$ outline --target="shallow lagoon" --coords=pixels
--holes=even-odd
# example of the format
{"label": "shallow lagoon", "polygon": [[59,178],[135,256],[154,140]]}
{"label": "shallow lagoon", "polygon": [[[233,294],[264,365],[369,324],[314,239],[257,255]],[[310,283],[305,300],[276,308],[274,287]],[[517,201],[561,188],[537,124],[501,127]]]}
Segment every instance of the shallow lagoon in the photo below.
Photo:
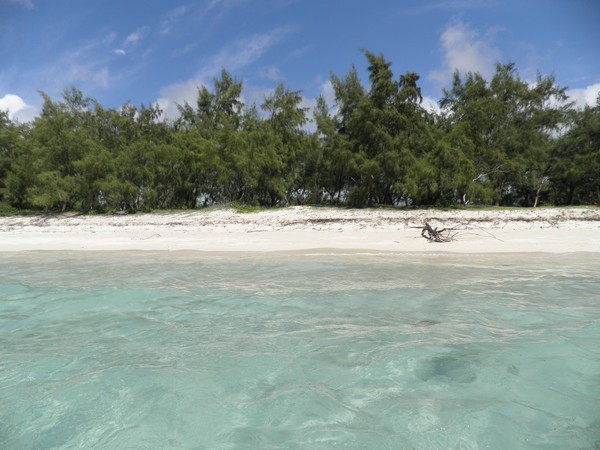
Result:
{"label": "shallow lagoon", "polygon": [[312,448],[505,449],[509,448],[582,449],[600,447],[600,262],[595,255],[436,255],[278,254],[225,256],[188,253],[49,253],[1,254],[0,260],[0,448]]}

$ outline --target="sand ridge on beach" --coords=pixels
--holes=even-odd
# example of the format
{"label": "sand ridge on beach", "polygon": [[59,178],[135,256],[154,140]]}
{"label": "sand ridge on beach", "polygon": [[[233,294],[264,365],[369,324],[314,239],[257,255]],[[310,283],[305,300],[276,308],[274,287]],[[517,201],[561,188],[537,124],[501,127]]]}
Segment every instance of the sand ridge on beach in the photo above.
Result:
{"label": "sand ridge on beach", "polygon": [[[386,209],[347,209],[323,207],[289,207],[242,214],[227,208],[209,208],[205,210],[124,215],[81,215],[67,214],[9,217],[0,218],[0,251],[71,250],[183,250],[217,252],[250,252],[301,251],[319,249],[386,252],[439,252],[475,253],[536,252],[560,253],[577,252],[600,252],[600,208],[565,208],[418,210]],[[447,243],[428,243],[420,234],[422,225],[426,221],[436,228],[456,227],[455,241]]]}

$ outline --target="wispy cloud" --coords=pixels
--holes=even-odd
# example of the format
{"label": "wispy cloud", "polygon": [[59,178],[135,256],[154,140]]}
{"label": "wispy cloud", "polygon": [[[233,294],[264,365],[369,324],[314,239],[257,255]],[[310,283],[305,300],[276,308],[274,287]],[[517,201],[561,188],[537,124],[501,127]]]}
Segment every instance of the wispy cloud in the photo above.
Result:
{"label": "wispy cloud", "polygon": [[185,14],[191,9],[187,6],[182,5],[171,10],[167,13],[162,23],[160,33],[164,35],[169,34],[172,28],[180,19]]}
{"label": "wispy cloud", "polygon": [[64,79],[68,84],[78,84],[83,82],[87,85],[95,86],[99,86],[106,89],[109,85],[109,71],[107,67],[97,67],[93,64],[85,63],[81,64],[75,63],[70,65],[68,70]]}
{"label": "wispy cloud", "polygon": [[104,88],[108,88],[109,82],[109,71],[107,67],[103,67],[95,71],[92,75],[93,82]]}
{"label": "wispy cloud", "polygon": [[27,9],[31,10],[35,8],[34,4],[33,4],[32,0],[4,0],[9,3],[21,6]]}
{"label": "wispy cloud", "polygon": [[109,33],[87,41],[80,46],[73,50],[68,51],[64,53],[63,57],[70,60],[74,60],[83,57],[87,56],[101,48],[105,48],[113,43],[117,35],[113,32],[109,32]]}
{"label": "wispy cloud", "polygon": [[114,50],[114,54],[121,56],[125,56],[126,54],[125,50],[119,48]]}
{"label": "wispy cloud", "polygon": [[207,5],[206,12],[213,12],[216,10],[222,11],[226,11],[241,4],[248,2],[250,0],[211,0]]}
{"label": "wispy cloud", "polygon": [[493,71],[495,63],[499,61],[501,54],[499,50],[493,46],[491,41],[493,37],[500,29],[496,27],[488,29],[484,37],[476,30],[470,28],[468,24],[459,21],[455,21],[445,29],[441,36],[441,43],[443,51],[443,67],[429,73],[429,79],[441,85],[447,84],[451,79],[453,72],[457,70],[461,73],[470,72],[478,72],[484,76],[489,76]]}
{"label": "wispy cloud", "polygon": [[280,72],[278,68],[271,66],[272,67],[268,67],[259,69],[259,76],[262,78],[272,81],[279,81],[283,79],[283,77]]}
{"label": "wispy cloud", "polygon": [[85,90],[101,87],[105,89],[109,87],[111,78],[109,67],[110,63],[115,57],[115,50],[110,50],[116,37],[116,33],[109,33],[85,42],[80,46],[65,52],[50,63],[41,67],[37,67],[33,76],[34,84],[50,90],[50,94],[55,94],[71,84],[77,85],[80,89]]}
{"label": "wispy cloud", "polygon": [[286,59],[290,61],[302,58],[306,56],[314,47],[313,45],[307,45],[300,48],[298,48],[292,51],[287,54]]}
{"label": "wispy cloud", "polygon": [[134,46],[139,42],[145,38],[149,31],[149,27],[144,26],[146,27],[141,27],[126,37],[124,44],[126,46]]}
{"label": "wispy cloud", "polygon": [[274,30],[270,33],[255,35],[235,41],[234,43],[224,48],[207,62],[200,71],[200,78],[206,79],[214,76],[219,73],[222,68],[233,71],[239,70],[255,62],[261,58],[265,52],[275,45],[288,35],[293,30],[289,27],[283,27]]}
{"label": "wispy cloud", "polygon": [[[212,87],[212,79],[219,74],[223,68],[233,72],[239,71],[257,61],[271,48],[293,31],[290,27],[276,28],[269,33],[242,38],[223,48],[217,53],[208,59],[200,68],[195,76],[183,82],[171,84],[161,89],[160,95],[155,103],[162,109],[165,117],[172,120],[179,116],[177,105],[186,102],[194,105],[198,94],[198,88],[203,86]],[[270,87],[253,91],[250,100],[254,100],[258,91],[261,95],[269,91]]]}
{"label": "wispy cloud", "polygon": [[465,11],[471,9],[484,9],[494,7],[500,3],[496,0],[442,0],[435,2],[422,2],[422,4],[417,4],[417,6],[401,9],[401,15],[406,16],[443,12]]}
{"label": "wispy cloud", "polygon": [[172,57],[175,58],[182,56],[192,51],[199,46],[198,45],[197,43],[192,43],[187,45],[186,45],[173,51],[171,54]]}

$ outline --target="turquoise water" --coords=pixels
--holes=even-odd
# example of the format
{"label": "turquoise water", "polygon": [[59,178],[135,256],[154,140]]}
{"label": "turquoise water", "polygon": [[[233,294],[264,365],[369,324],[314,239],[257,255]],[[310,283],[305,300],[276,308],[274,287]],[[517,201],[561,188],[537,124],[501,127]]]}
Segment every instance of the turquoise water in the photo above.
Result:
{"label": "turquoise water", "polygon": [[0,449],[74,448],[208,448],[577,449],[600,448],[600,261],[583,255],[550,256],[332,255],[321,254],[225,257],[198,254],[37,253],[0,256]]}

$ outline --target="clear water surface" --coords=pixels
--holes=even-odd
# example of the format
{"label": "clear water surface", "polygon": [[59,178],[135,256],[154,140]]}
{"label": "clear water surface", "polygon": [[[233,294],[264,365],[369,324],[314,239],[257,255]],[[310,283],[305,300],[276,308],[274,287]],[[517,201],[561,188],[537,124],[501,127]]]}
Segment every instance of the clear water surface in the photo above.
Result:
{"label": "clear water surface", "polygon": [[0,449],[99,448],[114,449],[177,448],[228,448],[517,449],[600,449],[600,260],[584,255],[411,256],[407,255],[262,255],[230,256],[166,253],[51,253],[0,254]]}

